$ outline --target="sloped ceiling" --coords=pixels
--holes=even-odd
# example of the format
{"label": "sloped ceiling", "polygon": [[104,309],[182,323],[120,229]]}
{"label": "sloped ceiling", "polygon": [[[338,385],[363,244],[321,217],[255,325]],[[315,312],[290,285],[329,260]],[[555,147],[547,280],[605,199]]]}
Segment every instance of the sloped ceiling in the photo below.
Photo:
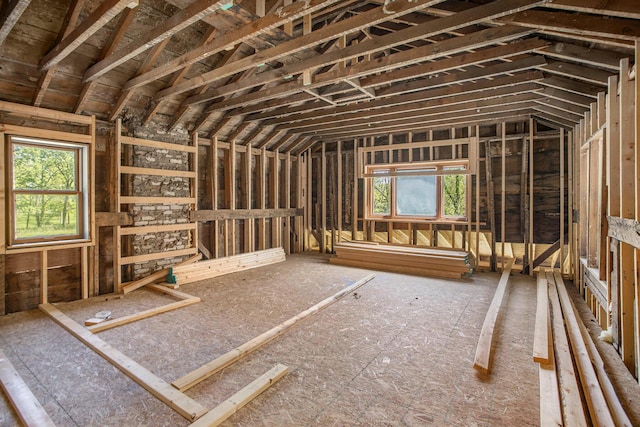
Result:
{"label": "sloped ceiling", "polygon": [[495,120],[534,116],[560,127],[572,128],[607,87],[609,77],[633,61],[636,38],[640,37],[640,2],[621,0],[498,0],[492,1],[430,0],[360,1],[308,0],[292,2],[281,0],[195,0],[72,0],[4,0],[0,20],[0,98],[8,101],[85,114],[95,114],[99,119],[113,121],[118,117],[171,130],[178,128],[243,144],[296,153],[320,141],[346,140],[366,136],[469,125]]}

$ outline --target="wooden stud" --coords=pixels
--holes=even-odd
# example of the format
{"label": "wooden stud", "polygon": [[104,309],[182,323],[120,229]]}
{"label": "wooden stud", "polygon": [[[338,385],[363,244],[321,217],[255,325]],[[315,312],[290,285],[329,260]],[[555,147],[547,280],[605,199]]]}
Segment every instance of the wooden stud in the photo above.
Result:
{"label": "wooden stud", "polygon": [[[270,191],[270,195],[271,199],[270,204],[272,208],[277,209],[280,207],[280,163],[279,153],[276,149],[275,155],[271,160],[271,172],[270,176],[271,178],[270,182],[271,186]],[[271,247],[277,247],[281,246],[281,222],[280,218],[273,218],[271,221]]]}
{"label": "wooden stud", "polygon": [[534,249],[535,245],[534,238],[534,164],[534,150],[535,128],[535,123],[533,117],[529,121],[529,216],[528,220],[529,224],[528,229],[529,233],[528,259],[530,264],[529,271],[529,275],[533,277],[533,268],[530,266],[534,257]]}
{"label": "wooden stud", "polygon": [[321,225],[320,230],[320,253],[326,253],[326,217],[327,213],[326,198],[327,172],[325,144],[322,144],[321,151],[321,165],[320,194],[321,215],[320,222]]}
{"label": "wooden stud", "polygon": [[560,269],[561,273],[564,273],[565,245],[565,197],[564,193],[565,183],[565,137],[564,128],[560,128],[560,139],[559,143],[560,161],[560,181],[559,185],[560,191],[560,210],[559,214],[560,218]]}
{"label": "wooden stud", "polygon": [[338,141],[337,144],[337,198],[336,205],[337,213],[336,217],[337,225],[337,237],[334,242],[341,242],[342,236],[342,226],[343,220],[342,216],[343,202],[342,186],[343,182],[343,177],[342,146],[342,141]]}
{"label": "wooden stud", "polygon": [[[636,372],[636,363],[639,356],[635,348],[636,333],[635,329],[634,306],[636,280],[634,248],[624,243],[620,243],[619,251],[621,263],[620,270],[620,288],[621,296],[620,300],[621,322],[621,353],[624,363],[631,372]],[[620,105],[620,171],[626,171],[635,170],[635,100],[633,84],[629,79],[629,58],[620,61],[620,87],[619,91]],[[637,195],[635,185],[635,175],[630,173],[620,173],[620,217],[634,219],[636,206],[635,202]]]}
{"label": "wooden stud", "polygon": [[501,150],[501,267],[503,271],[505,268],[505,245],[506,235],[505,231],[506,225],[506,123],[503,122],[501,128],[502,141]]}
{"label": "wooden stud", "polygon": [[[635,217],[636,221],[640,221],[640,147],[637,147],[640,143],[640,72],[637,72],[635,76],[635,144],[634,143],[635,151],[634,155],[635,167],[634,173],[635,191]],[[636,326],[635,337],[635,350],[636,378],[640,384],[640,325],[640,295],[640,248],[636,247],[634,251],[635,257],[635,293],[634,322]],[[635,41],[635,70],[638,71],[640,56],[640,42],[637,38]]]}

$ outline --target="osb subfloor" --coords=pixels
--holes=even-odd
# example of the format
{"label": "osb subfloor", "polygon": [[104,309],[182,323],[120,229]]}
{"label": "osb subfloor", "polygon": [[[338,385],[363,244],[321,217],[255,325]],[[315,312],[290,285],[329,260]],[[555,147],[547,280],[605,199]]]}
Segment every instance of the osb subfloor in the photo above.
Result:
{"label": "osb subfloor", "polygon": [[[373,425],[496,426],[500,425],[539,426],[538,369],[531,356],[535,311],[535,281],[517,274],[513,275],[495,349],[492,375],[479,375],[472,367],[478,335],[499,278],[498,274],[478,273],[469,281],[448,281],[377,272],[375,279],[240,361],[186,392],[190,397],[211,409],[278,363],[288,366],[291,372],[231,418],[224,425],[261,426],[332,426]],[[201,297],[203,302],[97,334],[104,340],[163,379],[170,382],[268,330],[367,275],[370,271],[330,265],[322,254],[290,255],[288,262],[182,286],[181,291]],[[158,400],[37,310],[0,317],[0,346],[58,426],[182,426],[190,423]],[[115,318],[174,301],[170,298],[142,289],[122,297],[106,300],[102,297],[57,306],[80,324],[99,310],[111,310]],[[16,425],[16,417],[4,396],[0,401],[0,426]]]}

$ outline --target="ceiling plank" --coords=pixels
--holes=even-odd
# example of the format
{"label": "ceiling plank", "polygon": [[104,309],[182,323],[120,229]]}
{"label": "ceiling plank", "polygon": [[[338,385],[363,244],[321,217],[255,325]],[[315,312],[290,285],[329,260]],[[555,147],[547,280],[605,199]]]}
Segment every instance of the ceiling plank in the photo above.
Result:
{"label": "ceiling plank", "polygon": [[122,11],[126,8],[134,8],[138,6],[138,0],[106,0],[72,31],[67,35],[44,57],[40,63],[40,70],[46,70],[56,65],[70,54],[90,37],[103,27]]}
{"label": "ceiling plank", "polygon": [[[99,61],[110,55],[118,46],[124,37],[127,30],[133,21],[139,8],[126,8],[122,13],[114,31],[110,34],[109,38],[100,54]],[[82,90],[74,108],[75,113],[78,114],[84,110],[86,103],[89,97],[97,84],[96,80],[91,82],[85,83],[84,82]]]}
{"label": "ceiling plank", "polygon": [[558,61],[550,61],[545,65],[538,68],[543,71],[562,76],[576,79],[593,84],[604,86],[607,87],[608,78],[612,73],[594,68]]}
{"label": "ceiling plank", "polygon": [[11,0],[7,1],[5,0],[2,5],[2,8],[0,12],[0,46],[2,46],[7,37],[24,12],[31,2],[31,0]]}
{"label": "ceiling plank", "polygon": [[593,99],[584,95],[580,95],[563,90],[551,87],[545,86],[541,92],[544,96],[573,104],[580,107],[583,107],[585,111],[589,109]]}
{"label": "ceiling plank", "polygon": [[542,85],[562,90],[587,97],[593,98],[590,103],[597,98],[597,94],[603,90],[600,86],[581,82],[568,78],[557,76],[549,76],[540,81]]}
{"label": "ceiling plank", "polygon": [[[254,37],[283,24],[298,18],[303,15],[314,12],[339,0],[309,0],[309,2],[298,1],[238,28],[227,32],[169,62],[153,69],[128,81],[124,87],[128,89],[144,85],[163,77],[187,65],[193,64],[230,47]],[[267,57],[265,61],[275,59]],[[226,77],[236,72],[224,76]]]}
{"label": "ceiling plank", "polygon": [[[245,84],[259,85],[264,84],[265,80],[276,81],[301,72],[308,69],[313,69],[354,58],[415,41],[425,39],[438,34],[453,31],[485,20],[503,16],[543,4],[546,0],[497,0],[491,3],[475,7],[471,9],[391,33],[337,50],[286,65],[279,69],[265,72],[260,74],[260,83],[250,79]],[[156,95],[155,100],[171,96],[193,89],[209,82],[205,75],[191,83],[187,82],[181,87],[175,87],[170,91],[161,91]],[[205,102],[221,95],[213,94],[208,99],[203,94],[197,102]],[[189,99],[188,103],[195,103],[195,99]],[[339,68],[336,72],[342,72]]]}
{"label": "ceiling plank", "polygon": [[457,108],[464,109],[467,104],[491,100],[497,98],[507,97],[511,95],[531,94],[540,89],[539,85],[534,82],[527,82],[513,86],[497,86],[479,91],[471,84],[465,85],[472,90],[450,96],[435,98],[426,98],[422,101],[375,109],[368,109],[347,114],[303,121],[288,122],[280,124],[276,129],[293,129],[297,131],[315,131],[325,129],[333,129],[348,126],[353,126],[375,122],[387,122],[402,119],[415,113],[422,114],[432,114],[453,110]]}
{"label": "ceiling plank", "polygon": [[[230,64],[224,67],[217,68],[185,83],[179,88],[175,88],[171,91],[160,91],[155,98],[162,98],[191,90],[197,87],[251,68],[262,66],[266,63],[317,45],[333,39],[338,38],[342,35],[368,27],[373,24],[437,4],[443,0],[422,0],[415,2],[407,0],[398,0],[391,13],[385,13],[384,7],[380,7],[348,19],[331,24],[307,34],[279,44],[271,48]],[[134,79],[126,85],[139,84],[142,80],[138,81]],[[165,72],[161,70],[155,74]]]}
{"label": "ceiling plank", "polygon": [[624,18],[620,18],[608,16],[599,16],[577,13],[568,13],[555,11],[537,10],[527,10],[501,18],[498,22],[514,25],[520,25],[541,30],[561,31],[583,35],[603,37],[614,37],[620,39],[633,41],[640,36],[640,22],[636,20]]}
{"label": "ceiling plank", "polygon": [[164,40],[168,39],[178,32],[219,9],[224,5],[228,3],[228,0],[197,0],[189,6],[170,17],[165,21],[159,24],[145,36],[119,49],[111,55],[90,67],[85,73],[83,78],[83,82],[93,81],[101,76],[132,58],[156,45]]}
{"label": "ceiling plank", "polygon": [[613,16],[636,19],[640,19],[640,3],[636,1],[622,0],[555,0],[544,7],[580,12]]}
{"label": "ceiling plank", "polygon": [[[340,82],[347,78],[361,77],[366,75],[380,72],[404,65],[409,65],[417,59],[426,60],[440,58],[455,53],[508,40],[523,35],[516,27],[506,26],[479,31],[462,37],[451,38],[436,44],[430,44],[384,57],[358,63],[346,68],[333,70],[329,72],[316,75],[314,83],[306,88],[315,88]],[[265,72],[248,82],[237,85],[229,85],[204,94],[188,98],[186,103],[196,102],[203,102],[203,99],[211,98],[214,94],[218,96],[222,94],[233,93],[241,89],[246,89],[256,84],[258,79],[264,79]],[[212,105],[209,109],[227,109],[241,106],[275,97],[265,93],[268,96],[261,97],[254,94],[232,98]],[[281,91],[274,91],[274,95],[282,97],[302,90],[304,86],[300,80],[279,86]],[[378,89],[375,96],[380,96]]]}
{"label": "ceiling plank", "polygon": [[567,43],[561,43],[559,42],[544,48],[539,51],[541,54],[558,59],[572,61],[591,66],[600,67],[616,72],[618,72],[621,59],[626,56],[615,52],[600,50]]}

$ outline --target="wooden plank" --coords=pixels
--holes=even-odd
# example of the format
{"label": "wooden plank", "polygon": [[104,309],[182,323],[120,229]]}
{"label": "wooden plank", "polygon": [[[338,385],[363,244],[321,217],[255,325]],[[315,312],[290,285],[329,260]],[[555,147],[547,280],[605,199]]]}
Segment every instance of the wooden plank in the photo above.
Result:
{"label": "wooden plank", "polygon": [[127,212],[95,212],[95,222],[97,227],[116,226],[122,226],[133,225],[133,219],[132,215]]}
{"label": "wooden plank", "polygon": [[[143,286],[148,285],[161,280],[166,279],[169,272],[169,268],[164,268],[145,277],[132,282],[122,284],[121,289],[124,294],[128,293]],[[196,262],[203,258],[201,254],[197,254],[175,265],[184,265]]]}
{"label": "wooden plank", "polygon": [[137,174],[159,176],[181,177],[195,179],[197,174],[193,171],[182,171],[178,170],[158,169],[143,167],[125,166],[121,166],[121,174]]}
{"label": "wooden plank", "polygon": [[153,308],[129,315],[102,322],[86,328],[93,333],[96,333],[131,323],[163,313],[171,311],[197,303],[202,300],[198,297],[191,297],[176,302]]}
{"label": "wooden plank", "polygon": [[500,311],[506,290],[511,270],[515,259],[511,258],[507,263],[503,271],[490,306],[488,310],[481,330],[474,360],[474,368],[485,374],[490,374],[490,368],[492,345],[494,330],[498,315]]}
{"label": "wooden plank", "polygon": [[288,367],[278,364],[274,367],[243,388],[228,399],[207,413],[191,425],[193,427],[213,427],[219,425],[268,388],[288,373]]}
{"label": "wooden plank", "polygon": [[581,396],[567,337],[563,320],[563,316],[557,291],[555,280],[552,274],[547,276],[552,312],[552,322],[554,349],[557,356],[556,362],[558,375],[560,382],[560,391],[562,398],[563,417],[566,425],[584,427],[588,426],[582,404]]}
{"label": "wooden plank", "polygon": [[146,147],[164,149],[185,152],[197,154],[197,147],[190,145],[186,145],[156,141],[126,136],[121,136],[121,142],[122,144],[143,146]]}
{"label": "wooden plank", "polygon": [[206,210],[191,211],[188,218],[192,221],[211,221],[229,219],[236,219],[240,220],[247,219],[274,218],[282,217],[303,216],[303,209],[297,208],[281,208],[277,209],[228,209]]}
{"label": "wooden plank", "polygon": [[50,51],[46,54],[40,63],[40,70],[47,70],[56,65],[64,59],[94,34],[126,8],[134,8],[138,6],[138,0],[107,0],[101,4],[86,18],[67,35]]}
{"label": "wooden plank", "polygon": [[534,332],[533,353],[533,358],[534,362],[546,364],[552,363],[553,356],[550,350],[550,341],[549,330],[550,318],[549,309],[548,284],[545,275],[539,273],[537,277],[537,294],[536,319]]}
{"label": "wooden plank", "polygon": [[559,273],[555,273],[554,277],[558,294],[564,315],[565,322],[568,334],[574,355],[574,359],[580,375],[580,380],[583,387],[585,397],[589,410],[590,416],[593,421],[594,425],[604,426],[607,425],[615,425],[601,389],[586,346],[580,331],[577,318],[570,298],[568,294],[561,276]]}
{"label": "wooden plank", "polygon": [[0,385],[8,398],[21,421],[24,426],[29,427],[55,427],[54,423],[17,371],[13,365],[2,350],[0,350]]}
{"label": "wooden plank", "polygon": [[8,134],[40,138],[51,140],[51,139],[69,142],[75,142],[85,144],[89,144],[93,143],[92,135],[57,131],[53,130],[32,128],[8,124],[0,124],[0,131]]}
{"label": "wooden plank", "polygon": [[185,248],[187,249],[174,250],[148,254],[120,257],[120,264],[125,265],[148,261],[153,260],[189,255],[194,255],[198,253],[198,248]]}
{"label": "wooden plank", "polygon": [[[540,426],[563,426],[563,421],[559,386],[552,341],[547,341],[548,348],[549,360],[539,364],[540,402]],[[549,304],[549,292],[546,277],[543,277],[544,285],[544,293],[543,297],[547,307],[547,315]],[[547,337],[552,336],[551,321],[550,316],[546,317],[547,324],[543,326],[547,329]]]}
{"label": "wooden plank", "polygon": [[330,263],[332,264],[377,271],[385,271],[394,273],[427,277],[435,277],[460,280],[463,276],[471,274],[469,269],[446,268],[437,266],[431,267],[423,265],[418,265],[410,263],[408,265],[400,264],[388,264],[375,259],[367,260],[340,257],[336,258],[330,258]]}
{"label": "wooden plank", "polygon": [[0,101],[0,110],[13,114],[57,121],[63,121],[85,125],[92,125],[92,120],[91,116],[87,116],[63,112],[51,109],[36,107],[4,101]]}
{"label": "wooden plank", "polygon": [[173,386],[182,391],[186,390],[206,379],[228,366],[229,366],[272,340],[286,332],[301,321],[323,309],[349,294],[373,279],[376,275],[372,274],[363,278],[297,315],[253,339],[180,378],[173,382]]}
{"label": "wooden plank", "polygon": [[31,2],[31,0],[11,0],[2,4],[2,13],[0,16],[0,46],[2,46],[9,34]]}
{"label": "wooden plank", "polygon": [[40,309],[59,325],[138,384],[188,420],[194,420],[206,413],[206,408],[186,395],[180,392],[145,368],[108,344],[86,329],[72,320],[51,304],[41,304]]}
{"label": "wooden plank", "polygon": [[239,271],[285,261],[285,255],[282,248],[274,248],[265,250],[214,259],[188,265],[181,265],[173,268],[173,273],[178,284],[183,284],[214,277]]}
{"label": "wooden plank", "polygon": [[120,235],[132,235],[154,233],[158,233],[172,231],[195,230],[197,225],[196,223],[184,223],[180,224],[173,224],[161,225],[143,226],[129,227],[121,228]]}
{"label": "wooden plank", "polygon": [[85,73],[83,78],[83,82],[94,81],[106,73],[111,70],[175,34],[217,10],[222,6],[226,4],[228,0],[198,0],[179,12],[162,22],[139,38],[117,50],[112,54],[89,68]]}
{"label": "wooden plank", "polygon": [[196,198],[192,197],[173,197],[167,196],[165,197],[161,196],[157,197],[153,196],[119,196],[119,204],[156,204],[154,203],[163,204],[190,204],[196,202]]}

